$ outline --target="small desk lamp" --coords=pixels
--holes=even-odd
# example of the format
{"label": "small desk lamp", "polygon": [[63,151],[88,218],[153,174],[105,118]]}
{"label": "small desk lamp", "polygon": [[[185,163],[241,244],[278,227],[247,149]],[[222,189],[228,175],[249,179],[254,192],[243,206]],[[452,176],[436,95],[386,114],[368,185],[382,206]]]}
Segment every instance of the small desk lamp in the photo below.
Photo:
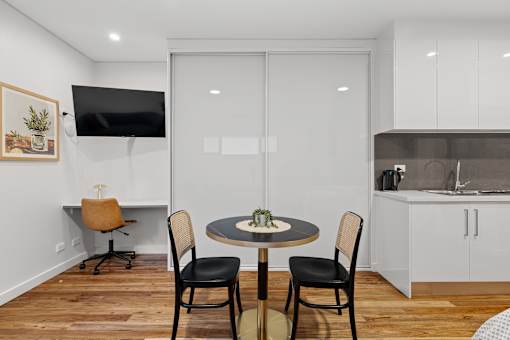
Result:
{"label": "small desk lamp", "polygon": [[105,184],[98,184],[94,185],[94,187],[97,192],[97,199],[101,199],[102,197],[102,190],[107,187]]}

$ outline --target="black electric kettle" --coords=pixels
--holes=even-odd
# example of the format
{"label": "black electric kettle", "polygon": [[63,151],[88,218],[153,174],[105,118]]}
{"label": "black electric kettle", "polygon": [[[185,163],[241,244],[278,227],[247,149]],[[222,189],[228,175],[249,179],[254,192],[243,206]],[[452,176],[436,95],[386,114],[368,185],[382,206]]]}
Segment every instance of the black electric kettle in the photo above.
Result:
{"label": "black electric kettle", "polygon": [[396,169],[398,170],[385,170],[383,171],[382,182],[382,190],[385,191],[397,191],[400,183],[403,180],[404,176],[404,172],[399,168]]}

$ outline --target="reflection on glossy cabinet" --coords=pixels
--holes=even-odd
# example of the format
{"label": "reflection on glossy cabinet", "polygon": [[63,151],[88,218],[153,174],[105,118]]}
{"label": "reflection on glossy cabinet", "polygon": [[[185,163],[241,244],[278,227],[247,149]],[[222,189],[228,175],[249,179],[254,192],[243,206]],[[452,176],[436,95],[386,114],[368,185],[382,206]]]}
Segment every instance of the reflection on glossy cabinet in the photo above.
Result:
{"label": "reflection on glossy cabinet", "polygon": [[468,234],[469,212],[465,206],[461,205],[432,204],[412,206],[411,214],[412,236],[412,282],[469,281],[469,238]]}
{"label": "reflection on glossy cabinet", "polygon": [[510,269],[509,265],[510,255],[510,207],[507,205],[475,205],[472,210],[472,226],[470,236],[470,277],[471,281],[510,281]]}
{"label": "reflection on glossy cabinet", "polygon": [[395,124],[397,129],[435,129],[437,125],[436,96],[436,60],[437,50],[436,41],[432,40],[400,40],[396,42],[395,76],[396,80],[395,85]]}
{"label": "reflection on glossy cabinet", "polygon": [[477,41],[469,40],[439,40],[438,45],[437,83],[438,89],[438,129],[476,129],[478,125],[477,88],[477,58],[478,50]]}
{"label": "reflection on glossy cabinet", "polygon": [[479,115],[479,127],[482,129],[510,129],[510,41],[479,41],[479,48]]}

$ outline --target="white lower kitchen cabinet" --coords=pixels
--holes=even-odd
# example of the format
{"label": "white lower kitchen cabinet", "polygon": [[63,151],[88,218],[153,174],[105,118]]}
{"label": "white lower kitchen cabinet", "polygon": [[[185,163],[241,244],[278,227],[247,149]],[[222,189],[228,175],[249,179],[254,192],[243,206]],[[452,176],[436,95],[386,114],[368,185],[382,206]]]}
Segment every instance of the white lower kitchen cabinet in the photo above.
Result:
{"label": "white lower kitchen cabinet", "polygon": [[374,217],[373,222],[376,238],[374,243],[377,271],[398,289],[408,297],[413,295],[413,286],[451,287],[458,287],[460,295],[464,286],[472,293],[479,287],[481,293],[487,293],[488,283],[507,283],[510,288],[510,267],[507,263],[510,259],[510,195],[484,196],[448,196],[415,191],[402,191],[398,192],[375,192],[374,197]]}
{"label": "white lower kitchen cabinet", "polygon": [[443,204],[424,204],[410,206],[411,245],[412,253],[411,276],[413,282],[450,281],[469,281],[469,238],[467,229],[469,210],[462,204],[447,205]]}
{"label": "white lower kitchen cabinet", "polygon": [[504,204],[484,204],[482,205],[473,205],[471,210],[473,214],[472,227],[470,235],[470,279],[473,281],[510,281],[510,205]]}

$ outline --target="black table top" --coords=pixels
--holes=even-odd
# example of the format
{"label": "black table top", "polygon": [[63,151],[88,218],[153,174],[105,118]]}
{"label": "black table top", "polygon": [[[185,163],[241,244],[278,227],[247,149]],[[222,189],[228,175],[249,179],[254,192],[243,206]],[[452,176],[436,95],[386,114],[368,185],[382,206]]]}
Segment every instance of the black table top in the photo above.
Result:
{"label": "black table top", "polygon": [[319,231],[318,227],[311,223],[296,219],[284,217],[273,217],[274,220],[280,220],[289,223],[292,227],[288,230],[282,232],[270,233],[253,233],[237,229],[235,223],[245,220],[251,220],[252,216],[238,216],[221,219],[214,221],[208,224],[206,228],[206,232],[208,236],[217,241],[233,245],[256,248],[274,248],[289,247],[306,244],[313,241],[319,237]]}

